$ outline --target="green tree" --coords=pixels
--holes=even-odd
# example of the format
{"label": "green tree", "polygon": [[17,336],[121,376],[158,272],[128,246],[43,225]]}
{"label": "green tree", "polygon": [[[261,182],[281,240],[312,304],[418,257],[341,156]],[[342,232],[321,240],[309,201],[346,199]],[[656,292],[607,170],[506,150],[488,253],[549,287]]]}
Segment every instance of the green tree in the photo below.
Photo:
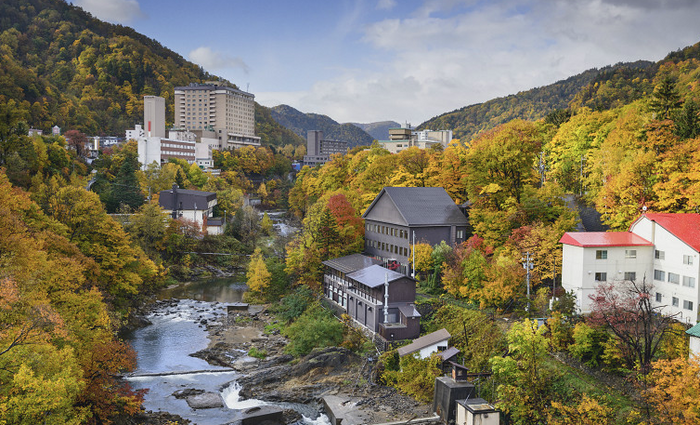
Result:
{"label": "green tree", "polygon": [[661,79],[654,89],[649,105],[651,110],[657,115],[656,118],[660,120],[669,119],[672,117],[673,112],[679,108],[681,103],[680,95],[676,86],[676,81],[673,77],[666,75],[661,78]]}
{"label": "green tree", "polygon": [[401,369],[397,371],[389,370],[384,372],[382,378],[386,384],[392,386],[422,402],[427,403],[431,401],[434,393],[435,379],[443,373],[438,366],[440,359],[435,353],[433,356],[424,359],[420,359],[415,355],[408,355],[401,357],[399,363]]}
{"label": "green tree", "polygon": [[548,369],[545,361],[548,356],[548,341],[544,335],[546,328],[538,326],[536,321],[526,320],[513,324],[507,335],[509,356],[505,357],[492,357],[491,362],[494,378],[498,384],[497,389],[498,407],[508,414],[515,424],[529,425],[533,424],[546,423],[546,413],[553,395],[554,382],[557,378],[554,372]]}

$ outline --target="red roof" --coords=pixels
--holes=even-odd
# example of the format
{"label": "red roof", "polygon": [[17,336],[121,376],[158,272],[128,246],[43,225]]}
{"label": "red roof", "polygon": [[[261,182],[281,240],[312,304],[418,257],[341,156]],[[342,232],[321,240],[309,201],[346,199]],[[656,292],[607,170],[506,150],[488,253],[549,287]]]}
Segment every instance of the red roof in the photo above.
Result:
{"label": "red roof", "polygon": [[640,220],[645,217],[651,221],[655,222],[697,251],[700,251],[700,214],[694,213],[647,213],[639,217],[630,227],[630,230]]}
{"label": "red roof", "polygon": [[654,246],[651,242],[631,232],[566,232],[559,241],[560,243],[582,247],[604,247],[627,246]]}

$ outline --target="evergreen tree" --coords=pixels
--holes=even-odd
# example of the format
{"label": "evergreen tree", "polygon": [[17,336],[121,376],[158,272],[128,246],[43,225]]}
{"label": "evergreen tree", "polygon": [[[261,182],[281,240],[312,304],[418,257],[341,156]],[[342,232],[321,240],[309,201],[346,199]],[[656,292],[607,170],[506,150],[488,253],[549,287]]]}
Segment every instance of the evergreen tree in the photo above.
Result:
{"label": "evergreen tree", "polygon": [[678,92],[676,85],[676,81],[670,76],[665,76],[655,88],[650,101],[650,107],[652,111],[656,113],[656,118],[660,120],[669,119],[671,118],[673,112],[680,107],[680,95]]}
{"label": "evergreen tree", "polygon": [[675,133],[682,139],[691,139],[700,135],[700,108],[696,102],[692,100],[686,100],[682,108],[679,112],[675,121]]}

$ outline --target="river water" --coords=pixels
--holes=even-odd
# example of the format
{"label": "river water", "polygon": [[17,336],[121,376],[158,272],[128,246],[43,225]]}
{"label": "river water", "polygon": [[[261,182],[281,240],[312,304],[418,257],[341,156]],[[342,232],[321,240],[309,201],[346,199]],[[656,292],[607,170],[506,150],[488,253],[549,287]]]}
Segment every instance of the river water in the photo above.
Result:
{"label": "river water", "polygon": [[[229,371],[224,368],[210,365],[205,361],[189,355],[206,348],[209,341],[203,322],[214,322],[225,315],[227,305],[241,301],[246,288],[243,273],[227,279],[213,279],[167,289],[160,294],[159,299],[177,299],[177,302],[159,303],[160,307],[151,313],[148,318],[152,324],[136,331],[129,337],[137,355],[137,369],[128,380],[134,389],[148,389],[144,403],[145,410],[171,412],[200,425],[216,425],[229,423],[241,418],[240,410],[269,403],[258,400],[241,400],[238,393],[239,388],[235,380],[242,375],[237,372]],[[220,392],[226,406],[221,408],[194,410],[189,407],[184,399],[176,399],[172,393],[189,388],[201,389],[208,392]],[[279,407],[295,409],[304,416],[303,424],[330,425],[327,417],[319,412],[312,406],[273,403]]]}

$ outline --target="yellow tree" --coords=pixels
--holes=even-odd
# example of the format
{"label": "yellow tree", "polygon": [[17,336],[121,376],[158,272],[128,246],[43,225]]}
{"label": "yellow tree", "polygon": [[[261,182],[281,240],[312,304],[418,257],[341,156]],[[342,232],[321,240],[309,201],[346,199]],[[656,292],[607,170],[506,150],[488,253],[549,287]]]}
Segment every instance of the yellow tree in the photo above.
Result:
{"label": "yellow tree", "polygon": [[266,265],[260,248],[256,248],[250,260],[247,273],[247,285],[251,291],[259,294],[263,294],[265,290],[269,285],[271,280],[271,274],[268,270]]}
{"label": "yellow tree", "polygon": [[433,249],[428,243],[422,242],[414,245],[411,250],[409,258],[409,263],[413,266],[413,259],[415,254],[415,268],[417,272],[424,273],[429,272],[433,270],[434,265],[432,255]]}
{"label": "yellow tree", "polygon": [[679,424],[696,425],[700,424],[700,380],[700,356],[696,355],[689,359],[683,358],[678,358],[671,360],[661,360],[654,362],[649,378],[651,387],[646,394],[646,399],[650,402],[663,424]]}

